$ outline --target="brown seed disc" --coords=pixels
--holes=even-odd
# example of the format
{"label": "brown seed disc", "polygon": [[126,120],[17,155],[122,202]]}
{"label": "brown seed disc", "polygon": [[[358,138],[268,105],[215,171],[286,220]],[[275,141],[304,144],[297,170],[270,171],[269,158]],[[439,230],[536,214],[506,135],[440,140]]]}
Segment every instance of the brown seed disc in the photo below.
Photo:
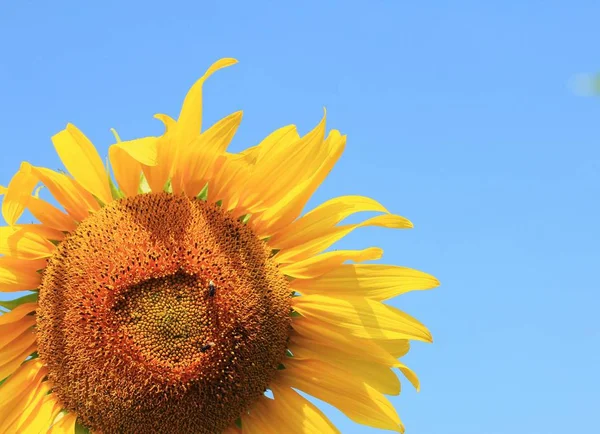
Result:
{"label": "brown seed disc", "polygon": [[115,201],[86,219],[59,246],[46,268],[40,290],[40,306],[37,312],[39,355],[48,367],[54,390],[66,408],[77,413],[81,422],[92,430],[107,433],[217,433],[229,426],[265,391],[284,356],[290,329],[290,287],[271,257],[271,249],[245,225],[235,220],[216,206],[202,201],[165,193],[151,193]]}

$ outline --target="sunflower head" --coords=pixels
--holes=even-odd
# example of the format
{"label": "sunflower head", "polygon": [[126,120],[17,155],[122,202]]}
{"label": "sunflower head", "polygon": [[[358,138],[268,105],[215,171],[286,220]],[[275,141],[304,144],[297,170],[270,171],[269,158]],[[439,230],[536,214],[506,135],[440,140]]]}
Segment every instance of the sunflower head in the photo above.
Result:
{"label": "sunflower head", "polygon": [[[354,195],[335,198],[300,217],[304,205],[340,157],[346,138],[334,129],[326,135],[325,118],[304,137],[292,125],[278,129],[255,146],[235,155],[226,150],[242,119],[239,111],[202,130],[202,86],[212,73],[236,62],[230,58],[216,62],[189,90],[178,118],[156,115],[166,125],[163,135],[122,141],[115,131],[116,142],[109,149],[109,167],[105,167],[93,144],[72,124],[51,139],[69,174],[24,163],[5,189],[1,211],[7,223],[0,231],[0,292],[33,291],[27,296],[0,304],[7,309],[0,317],[0,432],[74,432],[78,425],[97,433],[332,432],[338,431],[316,407],[293,390],[300,389],[339,408],[355,422],[384,429],[403,430],[399,417],[384,395],[400,393],[396,368],[418,388],[418,379],[398,358],[407,353],[409,339],[432,341],[422,323],[381,301],[410,290],[431,288],[439,284],[435,278],[410,268],[360,263],[381,257],[381,249],[327,251],[335,242],[359,227],[411,228],[409,220],[393,214],[373,199]],[[342,224],[344,218],[361,211],[378,212],[377,216],[355,224]],[[20,224],[18,220],[26,208],[40,223]],[[53,203],[38,197],[40,183],[53,195]]]}
{"label": "sunflower head", "polygon": [[[158,192],[113,201],[83,221],[60,244],[45,269],[37,312],[39,355],[47,364],[55,392],[63,398],[65,407],[74,409],[86,426],[109,432],[134,432],[142,426],[145,432],[164,432],[163,423],[173,428],[171,432],[201,432],[204,427],[226,428],[267,388],[284,356],[291,325],[290,310],[291,291],[288,282],[280,272],[267,246],[246,226],[215,205],[195,198]],[[185,416],[196,413],[196,409],[204,409],[192,419]]]}

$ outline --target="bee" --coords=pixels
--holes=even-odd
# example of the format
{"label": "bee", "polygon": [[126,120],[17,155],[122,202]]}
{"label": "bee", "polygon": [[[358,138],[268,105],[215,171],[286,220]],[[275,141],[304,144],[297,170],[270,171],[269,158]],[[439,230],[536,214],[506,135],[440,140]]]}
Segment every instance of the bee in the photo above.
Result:
{"label": "bee", "polygon": [[200,350],[203,353],[207,351],[212,348],[215,344],[214,342],[210,342],[207,344],[202,346]]}
{"label": "bee", "polygon": [[212,297],[214,296],[216,291],[216,287],[213,281],[211,279],[209,282],[209,296]]}

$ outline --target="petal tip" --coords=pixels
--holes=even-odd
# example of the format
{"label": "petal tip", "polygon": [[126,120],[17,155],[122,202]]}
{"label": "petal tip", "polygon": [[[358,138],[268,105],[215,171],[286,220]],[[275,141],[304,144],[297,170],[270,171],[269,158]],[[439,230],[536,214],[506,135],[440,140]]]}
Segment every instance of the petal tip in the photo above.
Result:
{"label": "petal tip", "polygon": [[110,128],[110,130],[113,135],[115,139],[116,143],[118,143],[122,141],[118,133],[115,128]]}

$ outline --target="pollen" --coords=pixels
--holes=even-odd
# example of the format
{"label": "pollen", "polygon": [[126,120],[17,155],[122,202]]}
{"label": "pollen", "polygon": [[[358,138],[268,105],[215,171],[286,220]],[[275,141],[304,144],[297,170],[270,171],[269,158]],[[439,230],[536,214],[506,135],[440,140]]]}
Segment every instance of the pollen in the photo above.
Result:
{"label": "pollen", "polygon": [[265,391],[284,357],[291,325],[290,313],[291,293],[287,280],[271,257],[271,249],[245,225],[217,206],[197,199],[164,193],[151,193],[114,201],[86,219],[60,244],[45,270],[40,291],[37,332],[40,358],[47,364],[54,391],[66,409],[76,412],[81,423],[92,430],[107,433],[217,433],[232,425]]}

